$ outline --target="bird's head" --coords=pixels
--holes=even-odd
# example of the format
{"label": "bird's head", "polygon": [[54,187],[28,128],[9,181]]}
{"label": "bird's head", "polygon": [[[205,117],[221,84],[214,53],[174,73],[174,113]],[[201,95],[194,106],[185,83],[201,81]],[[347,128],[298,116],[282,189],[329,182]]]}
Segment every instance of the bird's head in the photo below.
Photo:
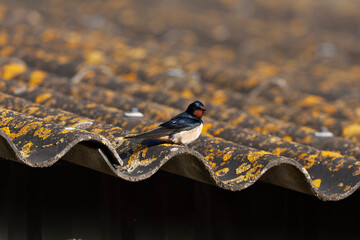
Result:
{"label": "bird's head", "polygon": [[199,101],[194,101],[196,102],[191,103],[188,107],[186,111],[186,112],[195,117],[200,118],[204,115],[204,113],[206,110],[204,105]]}

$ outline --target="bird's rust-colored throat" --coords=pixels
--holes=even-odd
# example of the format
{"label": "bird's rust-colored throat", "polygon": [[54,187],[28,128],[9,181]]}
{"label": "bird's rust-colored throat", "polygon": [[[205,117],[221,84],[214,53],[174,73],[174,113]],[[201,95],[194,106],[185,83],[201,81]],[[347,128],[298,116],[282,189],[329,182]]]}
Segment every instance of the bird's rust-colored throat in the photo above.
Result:
{"label": "bird's rust-colored throat", "polygon": [[195,110],[193,115],[198,118],[199,118],[203,117],[204,113],[206,110],[205,108],[201,106],[200,109]]}

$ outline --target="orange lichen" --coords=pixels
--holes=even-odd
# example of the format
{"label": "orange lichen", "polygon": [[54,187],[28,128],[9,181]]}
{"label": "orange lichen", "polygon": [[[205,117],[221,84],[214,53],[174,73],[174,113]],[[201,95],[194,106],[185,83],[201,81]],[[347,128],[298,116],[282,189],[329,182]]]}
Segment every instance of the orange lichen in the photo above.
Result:
{"label": "orange lichen", "polygon": [[135,82],[137,79],[137,74],[132,72],[124,74],[121,74],[121,76],[125,81],[130,82]]}
{"label": "orange lichen", "polygon": [[41,38],[43,42],[49,42],[55,40],[57,36],[57,31],[54,29],[48,29],[46,30],[42,33]]}
{"label": "orange lichen", "polygon": [[247,163],[244,163],[242,164],[238,167],[236,169],[236,174],[240,174],[244,172],[249,170],[251,168],[251,164]]}
{"label": "orange lichen", "polygon": [[222,169],[221,169],[215,172],[215,175],[219,177],[221,177],[228,173],[229,172],[229,168],[224,168]]}
{"label": "orange lichen", "polygon": [[293,141],[292,137],[290,136],[285,136],[281,139],[283,139],[287,141]]}
{"label": "orange lichen", "polygon": [[304,168],[307,169],[311,168],[315,163],[315,159],[319,157],[318,156],[317,154],[311,154],[313,155],[309,155],[303,158],[304,164]]}
{"label": "orange lichen", "polygon": [[43,71],[39,70],[34,70],[36,71],[31,72],[30,77],[29,84],[36,85],[38,85],[42,83],[47,74]]}
{"label": "orange lichen", "polygon": [[0,35],[0,46],[2,46],[8,43],[8,37],[7,33],[3,32],[1,32]]}
{"label": "orange lichen", "polygon": [[315,179],[312,181],[314,185],[318,188],[320,187],[321,183],[321,179]]}
{"label": "orange lichen", "polygon": [[27,158],[28,157],[30,156],[30,150],[33,145],[33,143],[32,142],[28,142],[28,143],[24,145],[20,151],[20,152],[23,156]]}
{"label": "orange lichen", "polygon": [[308,96],[302,100],[299,104],[299,106],[303,107],[307,107],[315,105],[323,102],[325,100],[322,97],[313,95],[310,95]]}
{"label": "orange lichen", "polygon": [[359,138],[360,134],[360,125],[358,124],[351,124],[351,125],[344,127],[343,132],[343,134],[342,134],[345,138],[350,139],[355,139]]}
{"label": "orange lichen", "polygon": [[354,176],[356,176],[360,174],[360,168],[359,168],[354,172],[351,174]]}
{"label": "orange lichen", "polygon": [[274,149],[270,152],[279,156],[281,156],[282,153],[288,149],[285,148],[276,148]]}
{"label": "orange lichen", "polygon": [[225,154],[224,153],[223,160],[223,161],[227,161],[232,157],[232,153],[234,152],[231,151],[229,152]]}
{"label": "orange lichen", "polygon": [[208,129],[210,129],[212,126],[212,124],[208,123],[204,124],[203,123],[203,128],[202,129],[201,134],[209,134],[207,133]]}
{"label": "orange lichen", "polygon": [[48,93],[44,93],[36,97],[35,102],[37,103],[41,103],[47,100],[52,97],[52,94]]}
{"label": "orange lichen", "polygon": [[213,135],[217,136],[217,135],[221,134],[224,130],[224,128],[220,128],[216,129],[213,133]]}
{"label": "orange lichen", "polygon": [[191,91],[187,90],[185,90],[181,92],[181,96],[184,98],[193,98],[194,96],[194,95]]}
{"label": "orange lichen", "polygon": [[11,79],[18,76],[26,71],[26,66],[22,64],[14,63],[11,63],[4,65],[3,68],[2,76],[1,77],[5,79]]}
{"label": "orange lichen", "polygon": [[49,129],[40,128],[40,130],[39,128],[36,132],[35,130],[34,136],[36,136],[42,139],[43,140],[44,140],[50,136],[51,132],[51,130]]}
{"label": "orange lichen", "polygon": [[86,54],[85,59],[88,64],[94,65],[103,63],[105,61],[105,57],[104,53],[100,51],[95,50]]}
{"label": "orange lichen", "polygon": [[321,155],[324,157],[339,158],[343,157],[340,153],[331,151],[321,151]]}
{"label": "orange lichen", "polygon": [[265,110],[265,106],[257,105],[259,106],[252,106],[248,108],[248,112],[255,115],[259,115]]}
{"label": "orange lichen", "polygon": [[265,155],[269,154],[269,152],[263,151],[255,151],[253,152],[249,152],[247,156],[247,159],[252,163],[256,161],[261,157]]}

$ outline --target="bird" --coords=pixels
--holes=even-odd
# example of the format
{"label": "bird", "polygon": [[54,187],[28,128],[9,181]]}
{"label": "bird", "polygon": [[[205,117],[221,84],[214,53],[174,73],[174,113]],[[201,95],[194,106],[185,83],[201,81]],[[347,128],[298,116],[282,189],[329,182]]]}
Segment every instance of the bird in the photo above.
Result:
{"label": "bird", "polygon": [[179,114],[173,117],[168,121],[161,124],[156,128],[148,132],[143,133],[136,135],[130,136],[125,137],[127,138],[142,139],[150,139],[163,141],[185,146],[195,141],[200,135],[203,127],[203,123],[202,118],[206,110],[204,105],[199,101],[195,101],[188,106],[185,112]]}

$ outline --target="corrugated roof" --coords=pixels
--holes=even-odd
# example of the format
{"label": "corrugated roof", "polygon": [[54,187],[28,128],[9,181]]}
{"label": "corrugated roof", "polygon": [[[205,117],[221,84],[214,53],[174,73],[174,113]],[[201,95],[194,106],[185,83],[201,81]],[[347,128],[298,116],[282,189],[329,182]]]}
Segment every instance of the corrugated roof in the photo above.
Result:
{"label": "corrugated roof", "polygon": [[[79,1],[62,3],[39,0],[37,9],[25,1],[5,1],[0,7],[0,112],[1,156],[35,167],[49,167],[61,158],[109,174],[131,181],[138,181],[149,177],[161,167],[166,170],[231,190],[242,190],[260,179],[303,192],[312,193],[322,200],[338,200],[347,197],[358,188],[360,177],[360,137],[358,81],[360,71],[356,27],[348,24],[348,19],[359,23],[356,9],[360,7],[356,1],[349,1],[339,10],[336,3],[304,1],[300,7],[281,0],[281,5],[264,1],[253,3],[245,1],[201,1],[196,4],[188,1],[149,4],[145,1],[133,3],[119,1],[83,2]],[[202,136],[188,147],[150,141],[130,140],[123,137],[130,132],[143,132],[181,112],[194,100],[202,100],[208,109]],[[323,11],[323,16],[337,16],[337,25],[330,25],[318,14],[316,9]],[[145,116],[139,118],[126,115],[135,107]]]}

